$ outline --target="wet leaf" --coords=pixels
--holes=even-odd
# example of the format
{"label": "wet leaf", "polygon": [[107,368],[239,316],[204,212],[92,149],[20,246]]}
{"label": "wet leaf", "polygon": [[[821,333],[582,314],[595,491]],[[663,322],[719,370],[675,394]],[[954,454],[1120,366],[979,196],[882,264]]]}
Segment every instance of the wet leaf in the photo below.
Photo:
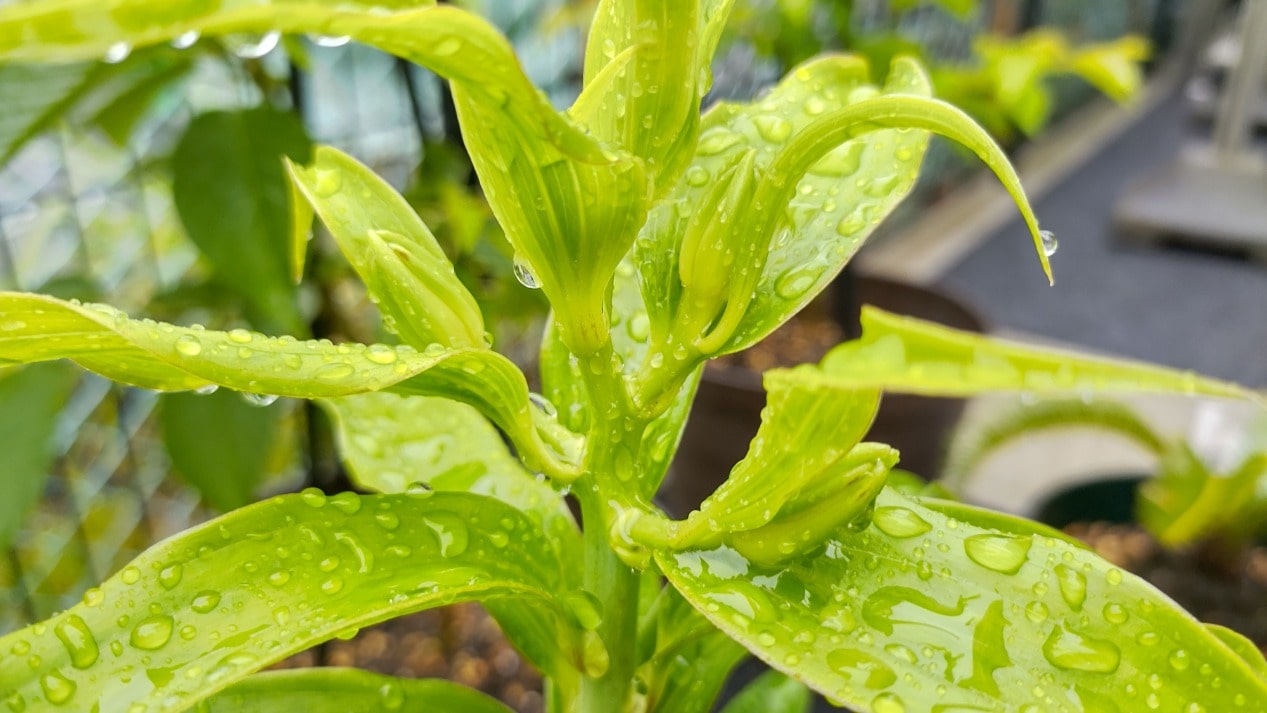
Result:
{"label": "wet leaf", "polygon": [[306,329],[297,307],[295,289],[289,277],[286,237],[289,218],[283,157],[306,162],[313,148],[297,115],[266,107],[245,110],[203,113],[195,117],[182,136],[173,155],[172,187],[174,202],[187,234],[213,267],[214,278],[245,301],[252,322],[271,332],[301,333]]}
{"label": "wet leaf", "polygon": [[47,621],[0,638],[0,699],[31,711],[56,709],[87,710],[99,705],[102,713],[120,713],[137,703],[155,710],[180,710],[299,650],[385,619],[457,601],[514,598],[529,603],[522,611],[556,612],[564,618],[559,558],[533,523],[518,511],[490,498],[466,494],[363,496],[345,493],[329,497],[310,491],[257,503],[163,541],[86,595],[83,602]]}
{"label": "wet leaf", "polygon": [[[720,631],[701,615],[673,587],[663,587],[654,594],[653,614],[639,625],[643,635],[653,635],[652,648],[641,658],[635,676],[646,689],[645,698],[648,711],[655,713],[674,713],[680,711],[709,710],[731,672],[747,655],[745,649]],[[660,586],[663,580],[657,576],[655,580]]]}
{"label": "wet leaf", "polygon": [[862,308],[862,337],[834,348],[818,366],[809,365],[766,372],[767,385],[789,379],[827,389],[881,389],[889,392],[944,396],[964,396],[1003,391],[1037,394],[1120,392],[1196,394],[1261,401],[1261,396],[1240,386],[1182,371],[1125,360],[1086,356],[1060,350],[1018,344],[952,329],[914,318],[904,317],[871,307]]}
{"label": "wet leaf", "polygon": [[985,524],[946,515],[888,489],[877,500],[873,523],[862,531],[842,528],[810,556],[779,569],[761,569],[726,546],[701,551],[659,552],[656,558],[669,580],[705,616],[775,668],[798,678],[828,697],[860,711],[999,710],[1112,711],[1266,710],[1267,684],[1225,642],[1139,578],[1123,572],[1088,551],[1036,533],[1028,522],[994,514]]}
{"label": "wet leaf", "polygon": [[[361,163],[334,148],[318,147],[310,165],[289,164],[291,176],[303,197],[328,226],[339,247],[365,283],[370,295],[383,313],[385,325],[419,350],[435,344],[451,347],[485,347],[484,322],[476,301],[454,274],[453,266],[427,227],[400,194]],[[303,242],[295,242],[294,254],[301,252],[307,236],[298,236]]]}
{"label": "wet leaf", "polygon": [[60,413],[70,396],[77,379],[73,371],[62,365],[48,364],[0,373],[0,453],[4,454],[0,479],[5,495],[0,500],[0,548],[7,547],[21,526],[28,512],[41,498],[55,455],[54,435]]}
{"label": "wet leaf", "polygon": [[260,673],[246,678],[194,708],[195,713],[289,713],[298,709],[310,713],[347,713],[351,711],[391,711],[395,713],[509,713],[509,709],[491,697],[446,680],[432,679],[400,679],[353,669],[337,668],[315,668]]}
{"label": "wet leaf", "polygon": [[[569,472],[571,459],[579,456],[580,442],[546,415],[532,411],[523,374],[507,359],[486,349],[417,350],[403,346],[344,344],[261,335],[238,329],[227,332],[182,327],[128,318],[119,311],[103,305],[86,306],[33,294],[0,293],[0,321],[13,327],[0,333],[0,363],[27,363],[66,358],[113,380],[162,391],[188,391],[215,384],[248,393],[304,398],[331,397],[383,390],[402,393],[445,397],[471,404],[489,417],[515,441],[524,460],[561,473]],[[554,445],[568,452],[554,453]]]}
{"label": "wet leaf", "polygon": [[167,453],[177,474],[196,489],[211,506],[223,513],[254,502],[259,487],[268,474],[268,462],[276,447],[283,411],[279,408],[264,408],[248,403],[239,393],[217,392],[212,394],[179,393],[166,395],[161,401],[159,420]]}

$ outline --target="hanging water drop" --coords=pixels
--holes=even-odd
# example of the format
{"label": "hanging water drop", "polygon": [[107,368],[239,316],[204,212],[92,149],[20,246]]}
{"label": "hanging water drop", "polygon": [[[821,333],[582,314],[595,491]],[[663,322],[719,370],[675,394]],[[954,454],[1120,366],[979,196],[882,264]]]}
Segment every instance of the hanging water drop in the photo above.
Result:
{"label": "hanging water drop", "polygon": [[194,389],[194,393],[198,395],[210,395],[215,393],[219,387],[217,384],[208,384]]}
{"label": "hanging water drop", "polygon": [[117,64],[126,60],[131,53],[132,49],[130,45],[126,42],[118,42],[111,45],[107,48],[103,57],[103,61],[109,64]]}
{"label": "hanging water drop", "polygon": [[200,38],[200,32],[196,30],[189,30],[175,37],[170,43],[173,48],[178,49],[187,49],[195,44]]}
{"label": "hanging water drop", "polygon": [[1044,255],[1048,257],[1052,256],[1057,252],[1059,245],[1058,241],[1054,233],[1048,230],[1040,230],[1040,236],[1042,248]]}
{"label": "hanging water drop", "polygon": [[179,354],[190,357],[197,356],[202,353],[202,345],[198,338],[192,335],[186,334],[178,338],[175,342],[175,349]]}
{"label": "hanging water drop", "polygon": [[529,289],[539,289],[541,286],[536,276],[526,262],[516,257],[513,264],[513,272],[517,280],[525,287]]}
{"label": "hanging water drop", "polygon": [[231,48],[235,55],[243,59],[259,59],[270,53],[278,45],[280,38],[280,31],[271,31],[256,37],[245,36],[226,37],[226,42]]}
{"label": "hanging water drop", "polygon": [[553,418],[557,416],[557,409],[550,401],[540,394],[533,392],[528,396],[530,402],[543,413],[548,417]]}
{"label": "hanging water drop", "polygon": [[309,38],[315,45],[326,48],[334,48],[341,47],[349,43],[352,38],[348,35],[332,36],[322,35],[310,35]]}
{"label": "hanging water drop", "polygon": [[258,407],[266,407],[271,405],[277,401],[279,397],[273,394],[259,394],[246,392],[242,392],[240,396],[249,404]]}

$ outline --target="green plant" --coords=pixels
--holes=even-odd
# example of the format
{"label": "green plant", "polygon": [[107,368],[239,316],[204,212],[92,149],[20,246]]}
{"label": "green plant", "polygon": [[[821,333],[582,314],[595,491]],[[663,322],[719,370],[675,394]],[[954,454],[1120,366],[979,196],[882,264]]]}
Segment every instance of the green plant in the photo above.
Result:
{"label": "green plant", "polygon": [[[913,184],[929,130],[963,141],[997,171],[1021,206],[1045,269],[1044,238],[998,146],[960,111],[933,99],[918,64],[898,59],[885,86],[870,85],[866,63],[843,55],[809,61],[753,105],[722,104],[700,118],[710,59],[731,6],[724,0],[610,0],[601,4],[589,37],[584,91],[568,112],[556,112],[524,77],[507,42],[478,17],[453,7],[373,3],[66,0],[12,4],[0,11],[0,56],[28,61],[89,57],[121,42],[154,44],[186,32],[285,31],[346,35],[428,66],[449,79],[473,164],[528,284],[541,288],[554,310],[541,353],[542,395],[530,394],[523,373],[487,345],[481,314],[426,227],[404,200],[366,168],[331,148],[317,148],[307,165],[291,164],[294,258],[301,265],[308,225],[319,214],[402,344],[340,344],[133,320],[114,309],[22,293],[0,293],[0,361],[17,364],[66,358],[113,379],[168,392],[220,387],[317,400],[337,421],[344,459],[367,494],[304,492],[251,505],[156,545],[65,613],[0,639],[0,697],[15,711],[279,710],[301,701],[319,710],[496,710],[498,705],[442,682],[397,681],[353,672],[320,670],[250,675],[287,654],[407,612],[473,598],[485,603],[518,649],[544,674],[550,711],[708,711],[725,676],[748,651],[836,701],[879,713],[967,710],[1118,710],[1123,695],[1161,711],[1264,710],[1267,663],[1242,637],[1193,620],[1163,596],[1043,526],[950,502],[906,496],[883,485],[898,455],[885,445],[861,442],[883,389],[958,396],[985,390],[1152,390],[1248,397],[1239,387],[1183,373],[1012,346],[873,311],[864,312],[864,335],[815,364],[766,374],[769,402],[759,434],[726,483],[685,521],[670,521],[652,502],[676,445],[704,361],[758,342],[820,291]],[[796,684],[771,675],[734,704],[794,710],[804,699]],[[563,504],[565,491],[580,503],[582,528]]]}
{"label": "green plant", "polygon": [[853,0],[818,2],[809,0],[742,0],[737,3],[735,35],[753,43],[759,53],[777,58],[785,68],[827,49],[843,48],[866,57],[874,71],[882,74],[895,56],[915,56],[929,66],[935,95],[964,110],[1005,144],[1022,135],[1033,135],[1043,130],[1053,110],[1050,79],[1070,76],[1079,77],[1113,99],[1123,101],[1135,94],[1142,82],[1140,64],[1150,56],[1149,42],[1134,35],[1107,41],[1075,46],[1060,32],[1047,27],[1031,30],[1014,37],[983,33],[973,40],[971,58],[947,61],[903,29],[903,20],[933,7],[962,23],[982,11],[976,0],[902,0],[888,3],[886,27],[858,29]]}
{"label": "green plant", "polygon": [[1231,554],[1242,553],[1253,540],[1267,532],[1267,450],[1253,449],[1228,468],[1216,469],[1199,456],[1190,441],[1164,436],[1124,405],[1112,401],[1050,400],[1021,406],[1002,415],[952,450],[948,474],[960,488],[975,468],[997,450],[1020,438],[1052,429],[1089,428],[1121,438],[1156,459],[1156,476],[1141,484],[1135,509],[1139,522],[1164,545],[1175,548],[1203,541],[1211,542]]}

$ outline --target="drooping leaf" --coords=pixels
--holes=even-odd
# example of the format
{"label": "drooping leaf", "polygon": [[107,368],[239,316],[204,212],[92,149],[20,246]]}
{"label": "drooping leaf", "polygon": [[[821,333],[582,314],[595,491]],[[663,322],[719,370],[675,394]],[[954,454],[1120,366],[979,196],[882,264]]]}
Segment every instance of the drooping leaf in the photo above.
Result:
{"label": "drooping leaf", "polygon": [[870,389],[935,396],[962,396],[1005,391],[1035,394],[1084,393],[1113,391],[1128,392],[1195,394],[1261,401],[1259,394],[1234,384],[1171,369],[1131,361],[1081,355],[1060,350],[1018,344],[953,329],[922,320],[897,315],[872,307],[864,307],[861,316],[863,336],[832,349],[819,366],[805,365],[791,369],[774,369],[765,374],[767,385],[790,379],[805,385],[831,389]]}
{"label": "drooping leaf", "polygon": [[[0,548],[8,547],[29,511],[41,497],[55,456],[53,438],[59,415],[76,382],[76,375],[63,365],[51,364],[0,373],[0,453],[4,454],[0,461],[0,481],[4,494],[0,499]],[[0,320],[0,332],[7,324]]]}
{"label": "drooping leaf", "polygon": [[200,704],[194,713],[289,713],[298,709],[310,713],[339,713],[381,711],[396,713],[509,713],[509,709],[489,696],[446,680],[432,679],[400,679],[353,669],[337,668],[315,668],[265,672],[247,677]]}
{"label": "drooping leaf", "polygon": [[558,621],[567,621],[561,602],[561,563],[536,526],[518,511],[488,497],[454,493],[384,496],[337,495],[330,498],[311,491],[258,503],[182,533],[151,548],[69,610],[45,622],[0,638],[0,699],[27,711],[100,709],[101,713],[120,713],[139,703],[151,710],[181,710],[217,692],[274,661],[319,642],[395,616],[457,601],[514,597],[525,603],[525,612],[556,613]]}
{"label": "drooping leaf", "polygon": [[1256,535],[1255,529],[1262,526],[1253,512],[1263,506],[1259,487],[1267,478],[1267,453],[1253,453],[1230,473],[1212,473],[1186,443],[1171,449],[1160,461],[1156,476],[1141,484],[1136,502],[1136,513],[1140,523],[1165,546],[1177,547],[1217,535],[1233,539],[1248,539]]}
{"label": "drooping leaf", "polygon": [[102,65],[91,63],[78,63],[53,66],[42,66],[30,64],[5,64],[0,67],[0,96],[5,97],[5,110],[0,113],[0,165],[8,162],[25,143],[53,125],[86,92],[108,71]]}
{"label": "drooping leaf", "polygon": [[[525,461],[560,474],[569,472],[581,443],[552,420],[530,406],[525,378],[508,359],[486,349],[442,349],[419,352],[411,348],[295,340],[290,337],[267,337],[243,330],[213,331],[129,319],[117,310],[101,305],[84,306],[47,297],[21,293],[0,293],[0,318],[22,326],[0,333],[0,363],[25,363],[66,358],[113,380],[162,391],[188,391],[216,384],[244,392],[301,398],[334,397],[380,390],[450,398],[476,406],[513,439]],[[569,452],[555,454],[554,446]]]}
{"label": "drooping leaf", "polygon": [[1026,522],[995,516],[988,527],[942,514],[888,489],[877,500],[873,523],[863,531],[842,528],[809,557],[775,570],[762,569],[725,546],[702,551],[660,552],[655,556],[669,580],[704,615],[776,669],[789,673],[827,696],[860,711],[1002,710],[1105,711],[1265,710],[1267,685],[1229,645],[1139,578],[1123,572],[1093,554],[1059,540],[1036,535]]}
{"label": "drooping leaf", "polygon": [[[383,312],[385,324],[410,344],[422,350],[433,344],[454,347],[485,347],[484,322],[476,301],[454,274],[453,266],[427,227],[400,194],[361,163],[338,150],[319,146],[308,166],[289,164],[291,176],[306,200],[321,218]],[[300,243],[294,251],[304,249]]]}
{"label": "drooping leaf", "polygon": [[273,332],[302,333],[304,328],[295,300],[295,289],[290,277],[287,238],[290,217],[283,157],[307,163],[313,148],[297,115],[265,106],[246,110],[207,112],[194,117],[174,151],[172,183],[174,202],[187,234],[213,267],[215,279],[235,292],[246,304],[253,323]]}
{"label": "drooping leaf", "polygon": [[808,713],[811,703],[810,690],[803,684],[777,671],[770,671],[763,674],[749,684],[727,704],[721,713]]}
{"label": "drooping leaf", "polygon": [[250,404],[239,395],[228,391],[204,395],[185,393],[169,394],[162,400],[159,415],[165,447],[177,474],[196,488],[210,505],[223,513],[252,503],[267,473],[268,461],[275,448],[282,415],[281,409],[259,407]]}

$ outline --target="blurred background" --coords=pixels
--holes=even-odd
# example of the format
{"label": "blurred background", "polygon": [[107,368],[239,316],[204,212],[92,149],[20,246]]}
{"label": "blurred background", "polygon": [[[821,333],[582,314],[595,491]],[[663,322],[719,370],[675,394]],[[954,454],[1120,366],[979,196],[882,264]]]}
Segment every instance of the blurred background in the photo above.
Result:
{"label": "blurred background", "polygon": [[[741,456],[760,407],[759,370],[814,359],[856,329],[857,305],[866,302],[970,328],[1143,359],[1260,386],[1266,381],[1267,185],[1256,132],[1267,124],[1267,0],[738,0],[706,103],[749,100],[799,62],[826,50],[866,55],[879,82],[893,57],[912,53],[928,63],[938,95],[969,113],[1012,153],[1045,226],[1056,234],[1056,287],[1047,288],[1012,204],[971,154],[938,140],[930,150],[917,188],[822,301],[763,347],[728,359],[709,371],[665,505],[686,510]],[[158,48],[114,48],[100,62],[59,66],[0,65],[0,286],[111,304],[154,319],[344,340],[374,341],[383,328],[354,275],[323,236],[316,234],[304,284],[293,285],[284,237],[288,212],[280,156],[304,157],[314,143],[330,143],[358,157],[401,188],[435,232],[484,309],[499,349],[531,367],[545,304],[513,279],[511,254],[478,190],[455,126],[451,99],[435,75],[342,38],[267,35],[211,39],[190,35]],[[347,488],[323,414],[305,403],[232,393],[166,395],[115,385],[60,363],[0,375],[0,461],[8,472],[0,510],[0,634],[53,614],[158,539],[268,494],[312,486],[334,491]],[[962,457],[953,476],[970,499],[1029,515],[1059,486],[1118,469],[1149,467],[1148,461],[1095,440],[1031,445],[968,472]],[[461,2],[493,19],[513,41],[530,76],[561,109],[579,94],[585,28],[595,3],[555,0]],[[943,474],[952,433],[971,433],[1012,403],[934,404],[893,400],[871,437],[898,445],[905,468],[929,480]],[[1257,446],[1249,414],[1202,404],[1138,404],[1148,424],[1190,439],[1206,462],[1231,462]],[[482,622],[435,623],[419,646],[441,659],[446,637],[483,636]],[[494,650],[464,674],[475,681],[516,670]],[[532,710],[527,683],[512,702]],[[740,445],[710,452],[708,440]],[[734,428],[737,439],[704,438]]]}

